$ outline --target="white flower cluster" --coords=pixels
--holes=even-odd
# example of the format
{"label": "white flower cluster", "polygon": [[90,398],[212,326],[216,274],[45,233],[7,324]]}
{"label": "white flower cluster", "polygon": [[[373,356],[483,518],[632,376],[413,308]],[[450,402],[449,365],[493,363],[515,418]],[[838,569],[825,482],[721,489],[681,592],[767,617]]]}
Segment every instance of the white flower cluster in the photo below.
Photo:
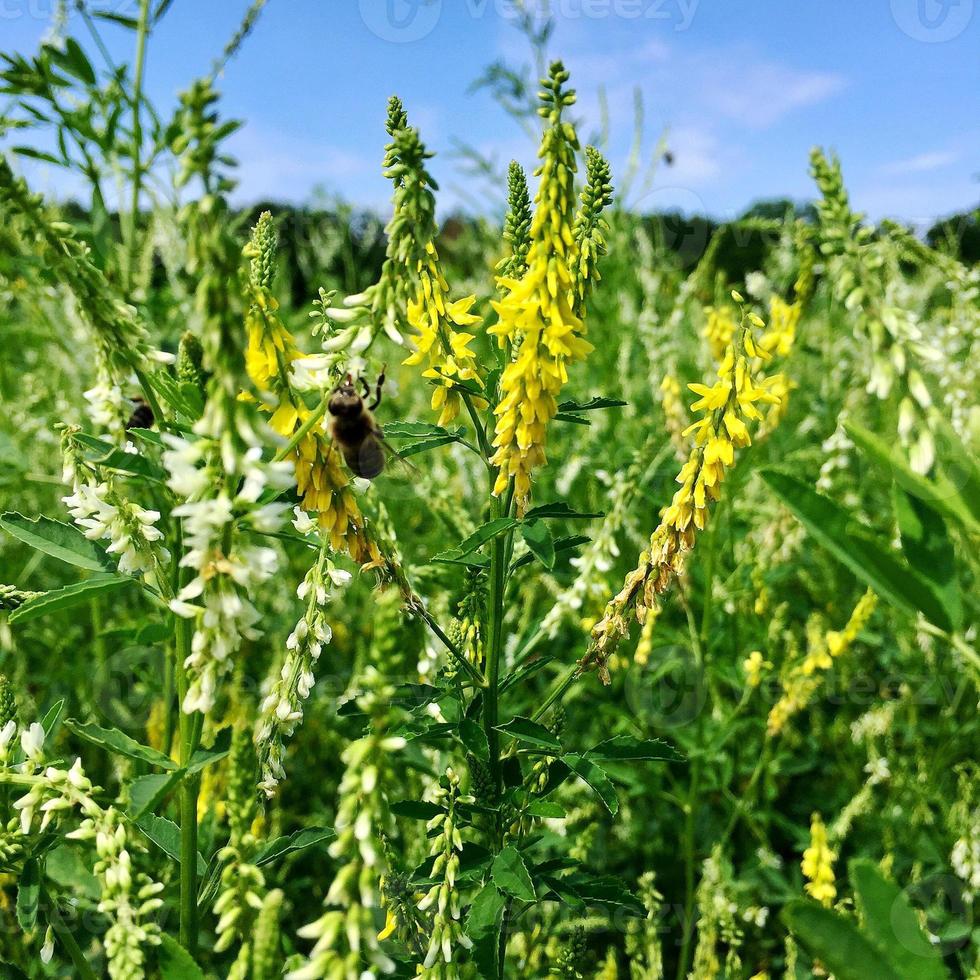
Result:
{"label": "white flower cluster", "polygon": [[124,574],[139,575],[152,585],[158,584],[159,572],[169,562],[170,554],[162,544],[163,534],[156,525],[160,518],[159,511],[148,510],[123,498],[108,481],[75,482],[73,493],[62,498],[76,524],[90,540],[108,539],[110,543],[106,549],[109,554],[118,555],[118,570]]}
{"label": "white flower cluster", "polygon": [[434,884],[416,906],[422,913],[434,908],[428,949],[418,974],[431,980],[455,980],[460,975],[453,962],[453,944],[468,949],[472,948],[472,940],[464,933],[460,919],[461,914],[459,892],[455,885],[460,862],[459,854],[462,850],[462,839],[457,826],[455,810],[457,803],[474,803],[474,797],[459,795],[459,780],[452,767],[446,770],[446,785],[438,788],[433,795],[433,802],[446,809],[428,821],[426,829],[429,835],[435,834],[430,852],[435,858],[432,874],[443,878]]}
{"label": "white flower cluster", "polygon": [[980,893],[980,813],[976,813],[972,825],[967,833],[956,841],[951,851],[950,862],[954,871],[966,884],[970,897],[964,896],[969,901],[974,896]]}
{"label": "white flower cluster", "polygon": [[329,855],[340,863],[324,901],[327,910],[315,921],[297,931],[300,937],[316,941],[306,964],[287,974],[287,980],[347,980],[351,977],[376,977],[376,972],[391,973],[395,965],[379,946],[374,914],[380,903],[378,887],[385,870],[384,856],[377,843],[382,834],[391,833],[391,820],[382,777],[393,767],[393,754],[405,746],[405,739],[387,734],[391,713],[390,702],[395,690],[384,683],[373,667],[362,678],[365,690],[358,704],[372,718],[371,732],[348,746],[341,756],[346,768],[339,789],[339,803],[335,825],[338,837],[330,844]]}
{"label": "white flower cluster", "polygon": [[179,564],[195,573],[170,603],[175,614],[196,621],[191,650],[184,663],[190,681],[182,706],[183,712],[208,711],[213,707],[219,680],[230,670],[232,657],[244,640],[256,638],[259,615],[250,599],[256,587],[274,574],[279,559],[274,549],[245,542],[240,532],[244,526],[263,533],[279,530],[286,504],[259,502],[266,488],[284,489],[291,483],[291,464],[263,462],[259,445],[236,454],[227,439],[221,444],[205,435],[194,441],[170,435],[164,437],[169,447],[162,458],[169,475],[168,486],[185,500],[172,511],[182,522],[185,553]]}
{"label": "white flower cluster", "polygon": [[[80,826],[64,835],[69,839],[95,842],[97,858],[93,870],[100,884],[98,911],[110,919],[111,924],[104,938],[109,976],[114,980],[138,980],[145,976],[144,949],[161,942],[159,926],[149,918],[163,904],[159,896],[164,886],[133,870],[123,818],[113,807],[103,809],[93,799],[95,789],[84,773],[80,758],[67,770],[43,765],[45,733],[41,725],[35,722],[20,733],[20,756],[13,756],[16,723],[10,720],[0,732],[0,782],[28,788],[27,793],[13,802],[13,808],[20,813],[20,833],[25,836],[42,832],[55,820],[76,811],[83,816]],[[46,942],[42,957],[51,953]]]}
{"label": "white flower cluster", "polygon": [[[351,574],[334,566],[327,556],[328,540],[324,537],[316,560],[297,590],[298,597],[307,603],[305,611],[286,641],[286,653],[277,679],[262,704],[254,736],[261,767],[260,787],[268,797],[272,798],[278,784],[284,777],[285,740],[289,738],[303,719],[303,704],[309,697],[315,682],[314,668],[320,657],[323,648],[332,639],[332,631],[324,616],[324,609],[330,594],[330,587],[344,587],[351,579]],[[296,506],[294,525],[300,533],[308,533],[316,525]]]}

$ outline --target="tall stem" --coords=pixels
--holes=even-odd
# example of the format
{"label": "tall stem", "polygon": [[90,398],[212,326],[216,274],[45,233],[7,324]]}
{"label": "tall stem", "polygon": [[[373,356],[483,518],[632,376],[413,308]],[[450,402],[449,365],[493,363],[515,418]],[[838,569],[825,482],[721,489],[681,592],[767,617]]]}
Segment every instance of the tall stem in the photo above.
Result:
{"label": "tall stem", "polygon": [[[503,786],[500,756],[500,737],[496,727],[499,723],[499,673],[503,636],[506,546],[505,535],[498,535],[492,542],[490,561],[489,605],[490,621],[490,633],[485,672],[486,687],[484,693],[484,725],[489,748],[491,773],[497,796],[501,794]],[[502,503],[495,497],[492,512],[493,519],[502,516]]]}
{"label": "tall stem", "polygon": [[[180,784],[180,890],[179,935],[181,944],[193,955],[197,945],[197,864],[198,842],[197,805],[199,777],[186,776]],[[189,686],[184,662],[190,653],[191,622],[181,617],[176,618],[176,672],[179,720],[180,766],[186,766],[194,752],[197,735],[196,715],[187,714],[183,709],[183,702]]]}
{"label": "tall stem", "polygon": [[138,215],[143,172],[142,150],[143,138],[141,107],[149,16],[149,0],[141,0],[137,36],[136,56],[134,73],[132,110],[133,114],[132,153],[133,166],[126,276],[127,287],[132,285],[133,272],[136,262]]}

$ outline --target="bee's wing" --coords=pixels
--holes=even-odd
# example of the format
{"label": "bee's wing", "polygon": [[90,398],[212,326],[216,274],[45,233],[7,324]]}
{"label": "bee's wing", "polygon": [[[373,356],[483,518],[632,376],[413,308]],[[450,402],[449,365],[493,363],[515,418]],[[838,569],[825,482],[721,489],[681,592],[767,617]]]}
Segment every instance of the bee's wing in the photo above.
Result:
{"label": "bee's wing", "polygon": [[379,441],[391,458],[395,460],[400,464],[410,470],[413,475],[417,476],[421,476],[421,472],[419,468],[390,444],[384,436],[382,428],[375,423],[373,434]]}

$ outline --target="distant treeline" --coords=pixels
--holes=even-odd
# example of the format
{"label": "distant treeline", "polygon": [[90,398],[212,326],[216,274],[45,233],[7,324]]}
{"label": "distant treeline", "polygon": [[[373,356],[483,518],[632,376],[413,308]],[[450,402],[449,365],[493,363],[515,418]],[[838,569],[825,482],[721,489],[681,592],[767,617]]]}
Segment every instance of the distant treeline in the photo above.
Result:
{"label": "distant treeline", "polygon": [[[384,221],[376,214],[343,205],[328,208],[262,201],[237,213],[245,235],[264,209],[275,214],[280,237],[280,291],[297,305],[306,305],[321,285],[335,286],[347,293],[356,293],[377,279],[385,254]],[[691,271],[720,228],[724,236],[715,249],[715,265],[730,283],[744,281],[745,274],[763,267],[767,252],[779,238],[774,225],[788,218],[814,220],[814,205],[779,199],[756,202],[733,222],[720,222],[706,216],[669,212],[651,213],[640,218],[654,242],[675,254],[683,271]],[[925,235],[926,243],[972,264],[980,262],[980,209],[943,218],[932,226]],[[490,233],[486,220],[456,213],[443,222],[441,233],[446,260],[463,262],[474,244]],[[66,218],[82,225],[87,224],[87,211],[73,201],[64,207]]]}

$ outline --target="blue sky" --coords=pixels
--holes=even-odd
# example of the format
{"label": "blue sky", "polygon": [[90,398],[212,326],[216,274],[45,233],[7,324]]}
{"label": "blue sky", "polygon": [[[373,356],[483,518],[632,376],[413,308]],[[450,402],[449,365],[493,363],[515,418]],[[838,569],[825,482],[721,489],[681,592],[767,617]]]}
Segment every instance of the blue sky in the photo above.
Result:
{"label": "blue sky", "polygon": [[[729,218],[760,197],[812,195],[806,156],[814,143],[839,151],[855,205],[875,218],[889,215],[923,224],[942,214],[976,205],[980,188],[980,0],[752,0],[551,0],[556,29],[548,49],[570,68],[586,135],[598,128],[600,87],[607,93],[613,173],[622,175],[632,134],[633,90],[639,85],[646,106],[645,151],[650,156],[665,130],[676,165],[658,170],[651,190],[632,196],[644,208],[676,206]],[[380,172],[386,98],[397,92],[437,158],[432,167],[441,184],[442,213],[470,197],[489,205],[488,187],[463,176],[452,156],[455,138],[506,160],[533,164],[533,145],[486,93],[468,91],[485,66],[497,58],[528,64],[531,53],[513,23],[511,0],[270,0],[254,33],[220,81],[226,115],[247,120],[232,145],[241,162],[239,199],[307,200],[317,186],[364,206],[385,209],[390,191]],[[177,92],[206,70],[237,24],[246,0],[176,0],[150,44],[147,89],[159,106],[169,109]],[[0,0],[0,50],[31,52],[44,32],[55,0]],[[72,187],[48,167],[30,173],[35,185],[64,194]],[[125,58],[133,35],[109,26],[105,34],[114,57]],[[93,7],[132,13],[136,0],[98,0]],[[526,0],[536,10],[545,0]]]}

